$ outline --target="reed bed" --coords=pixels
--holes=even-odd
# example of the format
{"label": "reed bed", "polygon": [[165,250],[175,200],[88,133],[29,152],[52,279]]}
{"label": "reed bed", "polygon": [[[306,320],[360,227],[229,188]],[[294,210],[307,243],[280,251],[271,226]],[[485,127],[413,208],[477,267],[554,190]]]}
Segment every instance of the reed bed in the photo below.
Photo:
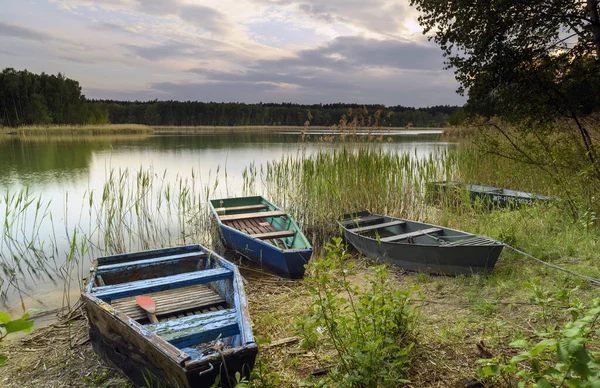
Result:
{"label": "reed bed", "polygon": [[129,134],[149,134],[153,133],[152,127],[140,124],[103,124],[93,125],[50,125],[46,126],[42,125],[23,126],[15,128],[3,128],[0,133],[22,135],[86,135]]}

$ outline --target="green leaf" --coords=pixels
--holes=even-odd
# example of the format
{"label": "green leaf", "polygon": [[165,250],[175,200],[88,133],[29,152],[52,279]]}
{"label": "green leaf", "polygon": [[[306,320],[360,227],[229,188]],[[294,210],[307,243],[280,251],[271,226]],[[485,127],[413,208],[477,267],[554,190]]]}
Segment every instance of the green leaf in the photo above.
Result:
{"label": "green leaf", "polygon": [[528,354],[521,354],[514,356],[510,361],[510,363],[517,363],[521,361],[526,360],[530,358]]}
{"label": "green leaf", "polygon": [[34,324],[33,320],[28,321],[26,320],[19,319],[17,320],[13,320],[7,323],[6,324],[5,328],[6,328],[7,333],[18,332],[16,331],[30,332]]}
{"label": "green leaf", "polygon": [[516,340],[510,343],[509,346],[517,348],[529,348],[530,346],[530,345],[527,340],[522,339],[518,339],[520,340]]}
{"label": "green leaf", "polygon": [[536,387],[541,388],[554,388],[554,386],[544,378],[542,378],[536,381]]}
{"label": "green leaf", "polygon": [[531,356],[535,356],[547,349],[553,347],[558,343],[555,339],[548,339],[540,342],[533,347],[529,352]]}
{"label": "green leaf", "polygon": [[5,364],[8,359],[8,356],[4,355],[0,355],[0,366],[4,364]]}
{"label": "green leaf", "polygon": [[0,322],[5,324],[11,321],[11,317],[5,312],[0,311]]}

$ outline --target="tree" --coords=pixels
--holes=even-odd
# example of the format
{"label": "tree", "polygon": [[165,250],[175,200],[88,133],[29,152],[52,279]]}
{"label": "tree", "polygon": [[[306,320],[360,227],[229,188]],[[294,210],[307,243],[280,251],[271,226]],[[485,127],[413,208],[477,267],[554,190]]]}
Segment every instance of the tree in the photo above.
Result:
{"label": "tree", "polygon": [[453,68],[460,85],[459,93],[468,93],[467,109],[486,117],[498,116],[502,121],[488,122],[488,129],[496,130],[510,147],[498,148],[498,143],[488,144],[488,151],[524,161],[540,168],[566,187],[565,171],[580,175],[584,184],[594,183],[600,189],[600,126],[598,116],[600,109],[600,24],[597,0],[410,0],[421,13],[419,21],[427,35],[440,45],[447,60],[448,68]]}

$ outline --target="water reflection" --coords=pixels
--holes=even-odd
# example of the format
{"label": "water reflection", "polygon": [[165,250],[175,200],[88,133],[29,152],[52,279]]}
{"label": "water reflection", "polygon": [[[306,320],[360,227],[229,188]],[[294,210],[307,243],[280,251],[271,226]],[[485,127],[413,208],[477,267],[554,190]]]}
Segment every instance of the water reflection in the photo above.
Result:
{"label": "water reflection", "polygon": [[[90,192],[96,199],[102,196],[102,190],[111,171],[152,171],[166,183],[174,184],[180,179],[187,179],[194,175],[196,185],[213,184],[218,170],[220,183],[213,194],[217,196],[241,195],[243,186],[242,171],[251,164],[259,167],[267,162],[286,156],[310,155],[323,150],[334,150],[336,143],[316,141],[321,135],[311,135],[309,144],[300,144],[300,133],[231,133],[176,135],[57,138],[26,138],[8,137],[0,138],[0,190],[14,192],[28,186],[33,196],[40,196],[44,202],[50,203],[54,226],[45,223],[39,230],[40,239],[54,240],[58,244],[53,250],[56,270],[62,266],[69,251],[70,233],[76,225],[88,224],[93,227],[95,214],[87,211]],[[452,145],[441,140],[438,134],[412,134],[408,136],[391,136],[391,141],[372,144],[386,152],[408,153],[418,159],[447,148]],[[55,283],[41,272],[40,277],[33,281],[29,278],[20,284],[25,288],[29,288],[31,295],[23,297],[26,308],[36,307],[53,308],[60,304],[60,298],[51,298],[47,295],[61,295],[62,285],[61,280]],[[13,289],[4,304],[17,315],[22,306],[19,296]],[[6,201],[0,201],[0,215],[7,211]],[[356,143],[363,144],[368,143],[368,137],[359,137]],[[0,241],[0,249],[6,248]]]}

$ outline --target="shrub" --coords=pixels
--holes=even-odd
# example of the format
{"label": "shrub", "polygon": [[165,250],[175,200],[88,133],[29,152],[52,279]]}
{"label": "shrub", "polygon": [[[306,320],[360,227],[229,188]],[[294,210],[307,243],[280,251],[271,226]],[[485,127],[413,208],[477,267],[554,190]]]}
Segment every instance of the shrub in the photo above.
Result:
{"label": "shrub", "polygon": [[[356,286],[352,286],[349,279],[356,274],[353,262],[349,261],[345,246],[340,238],[334,238],[332,242],[326,245],[327,257],[311,261],[309,270],[310,274],[305,280],[313,300],[306,315],[299,318],[298,325],[299,333],[303,339],[303,346],[317,354],[333,354],[328,363],[333,365],[328,374],[322,379],[307,383],[314,386],[359,387],[396,386],[409,381],[402,378],[414,343],[411,338],[414,320],[414,312],[410,298],[412,290],[398,290],[392,286],[384,266],[376,266],[374,278],[368,280],[367,290],[361,290]],[[329,360],[324,356],[320,362]]]}

